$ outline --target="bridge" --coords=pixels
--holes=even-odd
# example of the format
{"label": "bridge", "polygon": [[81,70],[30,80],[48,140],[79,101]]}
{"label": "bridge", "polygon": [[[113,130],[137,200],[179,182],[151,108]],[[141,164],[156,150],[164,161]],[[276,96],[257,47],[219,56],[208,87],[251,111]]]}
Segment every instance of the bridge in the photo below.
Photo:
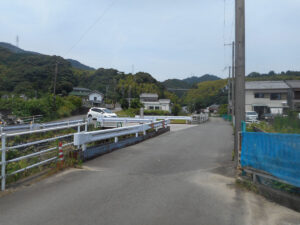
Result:
{"label": "bridge", "polygon": [[300,218],[299,214],[284,207],[271,203],[259,196],[239,188],[235,184],[235,175],[231,158],[233,147],[233,141],[232,128],[229,123],[217,118],[211,118],[209,122],[199,125],[170,125],[172,131],[132,146],[121,149],[94,159],[83,164],[81,169],[69,169],[40,181],[19,188],[12,193],[0,197],[0,224],[11,225],[69,224],[78,225],[110,224],[137,225],[146,224],[181,225],[185,224],[210,225],[220,224],[224,225],[257,224],[299,224]]}

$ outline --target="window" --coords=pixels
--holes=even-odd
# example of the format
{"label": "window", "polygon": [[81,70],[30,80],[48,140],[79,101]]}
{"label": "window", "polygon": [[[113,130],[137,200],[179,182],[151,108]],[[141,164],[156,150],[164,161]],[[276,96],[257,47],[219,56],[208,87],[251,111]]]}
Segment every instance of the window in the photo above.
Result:
{"label": "window", "polygon": [[149,109],[152,110],[155,108],[153,106],[149,106]]}
{"label": "window", "polygon": [[298,99],[296,100],[300,99],[300,91],[295,91],[294,94],[295,99]]}
{"label": "window", "polygon": [[155,106],[155,110],[159,110],[160,109],[159,106]]}
{"label": "window", "polygon": [[279,93],[271,93],[270,98],[272,100],[281,100],[281,94]]}
{"label": "window", "polygon": [[254,94],[255,98],[264,98],[265,96],[265,94],[263,93],[256,93]]}
{"label": "window", "polygon": [[94,97],[94,101],[97,101],[97,97]]}

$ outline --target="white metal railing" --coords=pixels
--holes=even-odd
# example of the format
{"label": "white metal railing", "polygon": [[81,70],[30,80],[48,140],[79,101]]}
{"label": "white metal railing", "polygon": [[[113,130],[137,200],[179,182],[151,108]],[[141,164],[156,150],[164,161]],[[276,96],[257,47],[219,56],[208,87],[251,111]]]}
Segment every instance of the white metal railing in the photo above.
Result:
{"label": "white metal railing", "polygon": [[[2,146],[0,150],[1,152],[1,163],[0,161],[1,168],[1,177],[0,175],[1,183],[1,191],[5,190],[6,178],[8,177],[35,167],[52,162],[58,159],[57,156],[49,158],[28,166],[12,172],[6,175],[6,168],[7,164],[20,161],[21,160],[30,158],[36,156],[45,154],[56,151],[58,147],[54,147],[42,150],[22,156],[10,160],[6,160],[6,152],[15,149],[37,145],[39,144],[51,142],[69,137],[73,137],[73,133],[68,134],[40,140],[18,145],[12,146],[7,146],[7,138],[12,137],[30,134],[41,133],[51,131],[61,130],[64,129],[77,127],[77,132],[80,132],[81,126],[85,126],[85,131],[87,131],[88,122],[82,123],[83,122],[75,124],[69,124],[65,126],[59,126],[37,130],[27,131],[16,133],[9,134],[1,133],[0,138],[1,136],[1,142]],[[69,143],[65,143],[62,147],[73,145],[73,141]],[[59,125],[66,124],[64,123],[59,123]]]}
{"label": "white metal railing", "polygon": [[98,117],[97,120],[98,123],[100,123],[100,126],[103,127],[104,125],[104,123],[121,123],[123,127],[124,126],[127,126],[128,123],[147,123],[156,121],[157,120],[148,118],[150,119],[145,118],[143,119],[139,118],[125,117]]}
{"label": "white metal railing", "polygon": [[[160,116],[150,115],[148,116],[144,116],[144,119],[162,120],[181,120],[192,121],[192,117],[190,116]],[[140,116],[135,116],[135,118],[140,118]]]}
{"label": "white metal railing", "polygon": [[0,124],[0,133],[2,133],[6,131],[12,131],[29,130],[46,129],[44,128],[55,127],[64,126],[77,124],[79,123],[86,122],[83,120],[71,120],[69,121],[52,122],[48,123],[38,123],[26,124],[7,126],[1,126]]}
{"label": "white metal railing", "polygon": [[169,120],[162,120],[160,121],[147,123],[133,126],[117,128],[105,130],[96,131],[88,132],[75,133],[74,136],[74,145],[77,146],[82,146],[82,150],[86,150],[86,144],[97,141],[108,139],[115,138],[115,142],[118,142],[118,137],[125,135],[134,134],[138,137],[138,134],[142,132],[144,136],[145,135],[147,130],[152,129],[156,129],[156,132],[159,128],[163,128],[167,126],[170,122]]}

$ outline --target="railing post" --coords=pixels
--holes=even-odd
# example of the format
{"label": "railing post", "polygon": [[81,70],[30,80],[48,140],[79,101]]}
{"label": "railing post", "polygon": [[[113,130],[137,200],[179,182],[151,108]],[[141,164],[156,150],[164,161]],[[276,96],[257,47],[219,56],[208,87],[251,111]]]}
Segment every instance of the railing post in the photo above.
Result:
{"label": "railing post", "polygon": [[7,134],[3,133],[1,138],[2,144],[2,155],[1,162],[2,160],[1,170],[1,174],[2,178],[1,183],[1,190],[3,191],[5,190],[6,180],[6,176],[5,172],[6,166],[6,135]]}
{"label": "railing post", "polygon": [[118,137],[115,137],[114,140],[115,143],[119,142],[118,141]]}
{"label": "railing post", "polygon": [[80,124],[78,122],[77,132],[80,133]]}
{"label": "railing post", "polygon": [[138,133],[136,133],[135,136],[138,137]]}
{"label": "railing post", "polygon": [[85,126],[85,132],[89,131],[88,130],[88,125],[86,121]]}

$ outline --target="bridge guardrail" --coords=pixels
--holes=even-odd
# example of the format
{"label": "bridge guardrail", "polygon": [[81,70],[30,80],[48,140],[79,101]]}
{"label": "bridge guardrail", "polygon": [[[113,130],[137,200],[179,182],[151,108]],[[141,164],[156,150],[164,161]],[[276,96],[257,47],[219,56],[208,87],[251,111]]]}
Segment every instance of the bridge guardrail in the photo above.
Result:
{"label": "bridge guardrail", "polygon": [[163,121],[152,122],[134,126],[117,128],[105,130],[96,131],[88,132],[75,133],[74,136],[74,145],[79,147],[81,145],[83,150],[86,150],[86,144],[97,141],[113,138],[115,138],[115,143],[118,142],[118,137],[125,135],[134,134],[136,134],[136,138],[138,135],[138,133],[142,132],[144,136],[145,135],[147,130],[151,129],[155,129],[158,130],[158,128],[163,128],[169,124],[171,122],[168,120],[161,120]]}
{"label": "bridge guardrail", "polygon": [[70,125],[85,122],[84,120],[72,120],[70,121],[53,122],[47,123],[37,123],[27,124],[8,126],[0,126],[1,130],[0,134],[6,131],[23,130],[29,130],[42,129],[50,127],[56,127],[64,125]]}
{"label": "bridge guardrail", "polygon": [[[7,138],[12,137],[20,136],[30,134],[41,133],[51,131],[55,131],[64,129],[77,127],[77,132],[80,132],[81,126],[85,126],[85,131],[87,131],[87,127],[88,123],[86,121],[85,123],[69,124],[65,126],[53,127],[48,128],[44,129],[27,131],[16,133],[8,134],[2,133],[0,134],[1,140],[1,159],[0,163],[1,167],[1,177],[0,175],[1,183],[1,191],[5,190],[6,182],[6,178],[8,177],[35,167],[55,161],[59,158],[56,156],[42,160],[26,167],[17,170],[6,175],[6,168],[9,163],[17,162],[21,160],[26,159],[37,156],[40,156],[57,150],[59,148],[55,147],[45,149],[25,155],[15,158],[6,161],[6,155],[7,151],[36,145],[59,140],[69,137],[73,137],[73,133],[68,134],[40,140],[18,145],[12,146],[7,146]],[[73,141],[62,145],[62,147],[73,145]]]}

